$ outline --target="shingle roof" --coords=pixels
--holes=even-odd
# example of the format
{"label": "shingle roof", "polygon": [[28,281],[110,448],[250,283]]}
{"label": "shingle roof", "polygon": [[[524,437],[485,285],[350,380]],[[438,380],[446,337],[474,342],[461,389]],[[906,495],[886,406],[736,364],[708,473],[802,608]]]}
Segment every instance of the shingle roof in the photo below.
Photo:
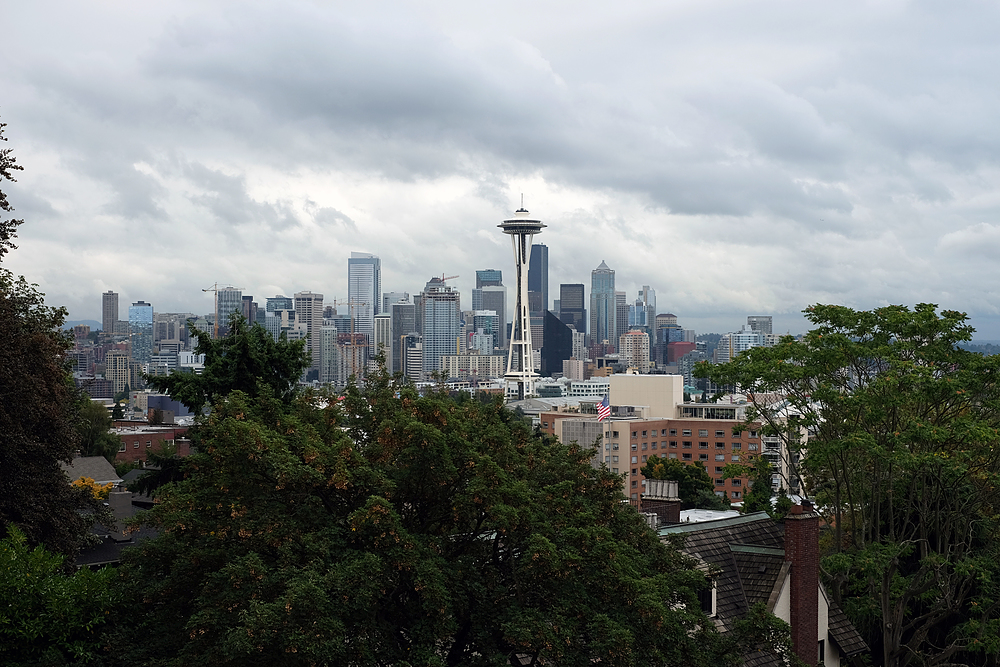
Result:
{"label": "shingle roof", "polygon": [[[731,630],[735,621],[745,615],[750,606],[758,602],[765,602],[771,611],[790,567],[784,556],[783,526],[770,519],[765,512],[698,523],[681,524],[660,528],[659,535],[684,534],[684,552],[697,558],[716,570],[716,621],[723,632]],[[869,648],[841,609],[829,599],[829,634],[844,655],[849,656],[865,651]],[[744,667],[768,667],[782,664],[778,657],[772,654],[758,651],[744,655]]]}
{"label": "shingle roof", "polygon": [[91,456],[89,457],[75,457],[70,465],[62,463],[60,465],[72,481],[86,477],[93,479],[99,483],[113,482],[117,484],[122,481],[117,474],[113,466],[103,456]]}
{"label": "shingle roof", "polygon": [[845,614],[834,601],[829,600],[828,634],[836,643],[844,655],[851,656],[868,650],[868,646]]}

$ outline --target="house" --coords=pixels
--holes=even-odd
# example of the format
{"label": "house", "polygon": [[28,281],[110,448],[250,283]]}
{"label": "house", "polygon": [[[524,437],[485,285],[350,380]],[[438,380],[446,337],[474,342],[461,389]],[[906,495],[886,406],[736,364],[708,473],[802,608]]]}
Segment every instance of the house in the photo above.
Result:
{"label": "house", "polygon": [[[705,595],[702,606],[722,632],[731,631],[736,620],[743,617],[754,604],[762,601],[771,613],[790,624],[792,630],[793,650],[806,664],[836,667],[869,650],[865,642],[819,581],[819,518],[808,501],[795,506],[783,522],[776,522],[763,512],[699,523],[667,525],[658,530],[660,537],[679,534],[684,536],[683,552],[703,564],[712,574],[711,595]],[[745,656],[744,665],[782,665],[777,656],[759,652]]]}

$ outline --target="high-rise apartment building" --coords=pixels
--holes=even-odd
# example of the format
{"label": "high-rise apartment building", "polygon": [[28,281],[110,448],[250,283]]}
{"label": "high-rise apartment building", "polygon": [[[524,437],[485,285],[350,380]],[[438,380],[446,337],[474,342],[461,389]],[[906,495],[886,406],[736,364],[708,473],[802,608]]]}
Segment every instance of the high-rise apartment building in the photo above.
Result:
{"label": "high-rise apartment building", "polygon": [[439,278],[433,278],[425,285],[425,290],[420,296],[420,305],[422,325],[422,338],[423,370],[425,375],[440,369],[440,356],[458,353],[460,341],[460,301],[459,292],[448,286]]}
{"label": "high-rise apartment building", "polygon": [[403,340],[407,335],[416,333],[415,310],[414,304],[400,301],[392,304],[390,309],[392,330],[391,334],[392,340],[391,366],[388,366],[393,373],[405,373]]}
{"label": "high-rise apartment building", "polygon": [[603,260],[600,265],[592,271],[592,282],[590,302],[590,333],[592,345],[599,344],[606,340],[616,345],[617,321],[615,281],[615,273]]}
{"label": "high-rise apartment building", "polygon": [[476,270],[476,289],[480,289],[484,287],[489,287],[502,286],[502,271],[495,269]]}
{"label": "high-rise apartment building", "polygon": [[153,310],[152,305],[143,301],[138,301],[129,308],[129,330],[131,357],[134,362],[141,364],[147,364],[151,362],[153,347]]}
{"label": "high-rise apartment building", "polygon": [[102,294],[102,332],[106,334],[113,334],[115,330],[115,326],[118,320],[119,314],[119,295],[111,290]]}
{"label": "high-rise apartment building", "polygon": [[310,369],[319,370],[321,363],[321,346],[319,338],[320,330],[323,324],[323,295],[307,291],[294,293],[293,303],[294,307],[296,324],[304,324],[307,335],[306,349],[311,358]]}
{"label": "high-rise apartment building", "polygon": [[544,244],[532,244],[529,261],[528,276],[528,300],[529,310],[535,317],[542,318],[549,305],[548,278],[548,247]]}
{"label": "high-rise apartment building", "polygon": [[572,325],[576,331],[585,334],[587,330],[587,323],[585,303],[585,286],[581,284],[560,284],[560,306],[558,315],[560,320],[567,325]]}
{"label": "high-rise apartment building", "polygon": [[352,305],[355,322],[355,332],[366,336],[370,345],[373,341],[374,329],[374,316],[381,312],[381,271],[380,260],[377,256],[367,253],[352,252],[351,256],[348,260],[348,298]]}
{"label": "high-rise apartment building", "polygon": [[620,362],[628,368],[644,372],[648,371],[650,366],[650,336],[644,331],[636,329],[628,331],[620,337],[618,348]]}
{"label": "high-rise apartment building", "polygon": [[116,394],[124,391],[130,380],[130,367],[128,355],[126,352],[119,350],[109,350],[105,357],[105,379],[112,385],[113,391]]}

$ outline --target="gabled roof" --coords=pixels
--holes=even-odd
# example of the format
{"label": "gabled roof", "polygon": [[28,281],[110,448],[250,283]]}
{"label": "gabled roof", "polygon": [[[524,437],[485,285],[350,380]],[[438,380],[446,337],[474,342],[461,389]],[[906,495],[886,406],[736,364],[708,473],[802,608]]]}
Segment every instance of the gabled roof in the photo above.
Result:
{"label": "gabled roof", "polygon": [[[731,630],[735,621],[744,616],[752,605],[762,601],[772,611],[792,565],[785,559],[783,526],[772,520],[764,511],[752,514],[697,523],[676,524],[658,530],[660,536],[680,534],[685,538],[682,550],[716,572],[716,623],[723,632]],[[863,639],[837,604],[827,596],[829,611],[828,633],[844,656],[850,656],[869,650]],[[782,664],[775,655],[757,651],[744,656],[744,666],[749,667],[762,667]]]}
{"label": "gabled roof", "polygon": [[59,463],[72,482],[85,477],[91,478],[101,485],[112,482],[117,485],[122,482],[112,465],[103,456],[92,456],[88,457],[75,457],[70,465]]}

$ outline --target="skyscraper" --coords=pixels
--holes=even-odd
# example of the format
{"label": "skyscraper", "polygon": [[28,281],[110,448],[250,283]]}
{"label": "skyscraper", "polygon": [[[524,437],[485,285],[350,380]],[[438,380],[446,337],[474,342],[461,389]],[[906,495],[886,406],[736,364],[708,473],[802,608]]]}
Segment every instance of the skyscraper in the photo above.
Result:
{"label": "skyscraper", "polygon": [[392,333],[392,363],[391,370],[393,374],[406,372],[404,361],[404,348],[400,346],[406,344],[401,340],[406,336],[416,332],[415,313],[415,304],[399,301],[390,306]]}
{"label": "skyscraper", "polygon": [[498,347],[506,348],[506,310],[507,296],[506,287],[502,285],[501,270],[488,269],[477,271],[477,288],[472,291],[472,311],[487,310],[493,311],[497,314],[498,322]]}
{"label": "skyscraper", "polygon": [[618,344],[615,336],[617,332],[616,315],[615,272],[602,261],[600,265],[592,271],[592,282],[590,303],[591,317],[590,327],[591,345],[599,344],[606,340],[613,344]]}
{"label": "skyscraper", "polygon": [[460,301],[459,292],[448,286],[439,278],[433,278],[425,285],[425,290],[420,296],[420,304],[422,328],[422,344],[423,362],[422,367],[425,378],[430,373],[440,369],[440,356],[458,354],[460,334]]}
{"label": "skyscraper", "polygon": [[351,256],[348,260],[348,299],[353,305],[353,312],[355,320],[355,332],[365,334],[370,345],[373,341],[374,316],[380,312],[381,302],[381,273],[380,260],[377,256],[367,253],[352,252]]}
{"label": "skyscraper", "polygon": [[[297,324],[304,324],[307,332],[306,349],[312,359],[310,367],[318,372],[321,362],[321,343],[319,339],[320,329],[323,324],[323,295],[307,291],[295,293],[294,300],[295,320]],[[269,299],[268,308],[271,305]]]}
{"label": "skyscraper", "polygon": [[115,326],[119,316],[118,294],[110,290],[102,294],[102,332],[108,334],[114,334]]}
{"label": "skyscraper", "polygon": [[390,313],[379,313],[374,319],[372,347],[370,356],[373,360],[380,352],[385,355],[385,366],[387,370],[392,369],[392,336],[391,317]]}
{"label": "skyscraper", "polygon": [[545,310],[549,309],[548,276],[548,247],[543,244],[532,244],[528,272],[529,310],[535,317],[543,318]]}
{"label": "skyscraper", "polygon": [[410,296],[407,292],[385,292],[382,296],[382,307],[380,312],[385,313],[391,313],[391,306],[398,302],[409,302]]}
{"label": "skyscraper", "polygon": [[772,334],[772,316],[748,316],[747,323],[753,331],[763,334]]}
{"label": "skyscraper", "polygon": [[129,324],[131,357],[134,362],[141,364],[147,364],[151,362],[153,343],[153,310],[152,305],[143,301],[138,301],[129,308]]}
{"label": "skyscraper", "polygon": [[217,324],[220,337],[228,331],[231,316],[234,314],[243,314],[243,303],[242,290],[237,288],[229,287],[218,289],[216,294],[217,302],[217,313],[218,319]]}
{"label": "skyscraper", "polygon": [[622,291],[615,291],[616,322],[616,338],[610,342],[614,345],[617,351],[619,342],[620,337],[629,331],[629,306],[626,292]]}
{"label": "skyscraper", "polygon": [[577,332],[585,334],[587,330],[586,308],[584,300],[585,288],[584,284],[560,284],[560,302],[559,319],[565,324],[574,326]]}
{"label": "skyscraper", "polygon": [[484,287],[493,286],[502,286],[502,271],[495,269],[476,270],[476,289],[480,289]]}

